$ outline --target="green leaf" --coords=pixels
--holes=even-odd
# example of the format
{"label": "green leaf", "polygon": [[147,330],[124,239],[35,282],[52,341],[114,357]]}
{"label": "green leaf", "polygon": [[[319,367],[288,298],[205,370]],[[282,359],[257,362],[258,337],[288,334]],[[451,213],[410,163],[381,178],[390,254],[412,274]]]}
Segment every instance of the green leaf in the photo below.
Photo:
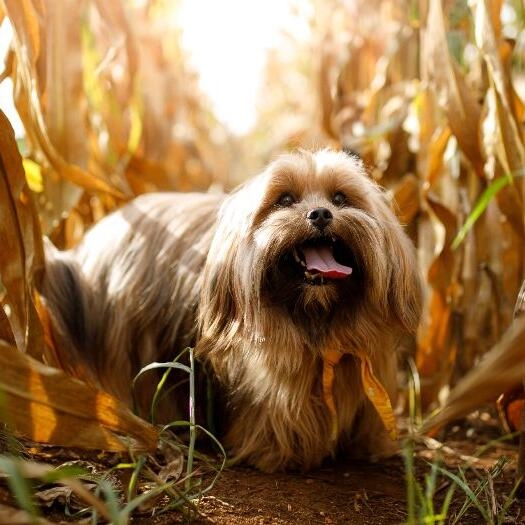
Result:
{"label": "green leaf", "polygon": [[483,193],[465,222],[454,239],[451,246],[454,250],[458,248],[479,218],[486,209],[489,203],[500,190],[512,182],[512,177],[508,175],[497,179],[488,186]]}
{"label": "green leaf", "polygon": [[36,520],[39,514],[33,500],[32,493],[32,488],[28,480],[25,478],[20,469],[19,462],[12,458],[3,455],[0,459],[0,470],[4,472],[8,475],[7,482],[13,494],[21,508],[30,514]]}
{"label": "green leaf", "polygon": [[449,478],[464,492],[471,504],[475,506],[477,510],[481,513],[486,523],[490,523],[492,522],[486,508],[485,509],[479,500],[478,496],[468,485],[465,481],[455,474],[441,467],[437,467],[440,472],[444,475]]}

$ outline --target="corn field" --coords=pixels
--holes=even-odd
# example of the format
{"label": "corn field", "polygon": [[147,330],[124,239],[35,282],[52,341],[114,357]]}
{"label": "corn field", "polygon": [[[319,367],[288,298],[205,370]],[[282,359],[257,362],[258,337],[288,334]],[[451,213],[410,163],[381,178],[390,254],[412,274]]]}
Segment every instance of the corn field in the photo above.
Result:
{"label": "corn field", "polygon": [[[518,294],[525,275],[524,141],[525,101],[525,7],[520,0],[356,0],[352,2],[310,0],[310,42],[291,43],[287,55],[275,51],[269,56],[258,124],[245,137],[233,137],[214,116],[181,47],[180,31],[167,15],[169,2],[114,0],[0,0],[0,18],[12,26],[13,34],[0,81],[12,80],[15,105],[24,125],[25,136],[16,140],[5,116],[0,117],[0,336],[1,387],[7,398],[5,420],[36,441],[64,444],[80,420],[100,427],[90,447],[117,448],[112,432],[128,432],[148,449],[156,439],[151,426],[124,415],[124,408],[115,406],[109,421],[74,402],[83,385],[40,364],[59,364],[47,349],[34,288],[43,266],[42,234],[64,249],[75,245],[90,225],[137,194],[159,190],[205,190],[213,185],[227,189],[253,173],[275,154],[296,147],[330,146],[358,153],[370,168],[371,175],[389,191],[398,214],[417,247],[421,271],[426,281],[425,310],[412,352],[422,381],[422,404],[429,408],[493,346],[511,324]],[[65,423],[60,430],[51,431],[57,418]],[[111,401],[90,399],[89,406]]]}

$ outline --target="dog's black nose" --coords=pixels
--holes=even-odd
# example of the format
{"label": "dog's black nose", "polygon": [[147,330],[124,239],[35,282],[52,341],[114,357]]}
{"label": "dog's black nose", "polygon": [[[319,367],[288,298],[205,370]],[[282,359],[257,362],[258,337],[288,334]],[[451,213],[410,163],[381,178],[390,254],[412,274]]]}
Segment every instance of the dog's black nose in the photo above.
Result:
{"label": "dog's black nose", "polygon": [[317,227],[318,229],[322,229],[326,227],[332,221],[333,217],[331,211],[326,208],[315,208],[317,209],[310,210],[307,214],[307,218],[313,226]]}

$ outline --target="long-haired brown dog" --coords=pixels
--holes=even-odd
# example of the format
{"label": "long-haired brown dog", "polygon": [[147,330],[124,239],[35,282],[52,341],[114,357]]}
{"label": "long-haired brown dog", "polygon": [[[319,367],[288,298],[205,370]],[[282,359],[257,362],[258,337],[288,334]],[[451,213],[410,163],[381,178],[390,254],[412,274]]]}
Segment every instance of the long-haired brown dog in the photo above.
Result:
{"label": "long-haired brown dog", "polygon": [[[131,404],[131,382],[140,368],[153,361],[168,361],[188,346],[195,346],[196,357],[210,369],[223,394],[224,442],[235,458],[267,471],[292,468],[309,469],[337,451],[377,458],[392,453],[394,448],[376,406],[369,399],[376,385],[394,399],[396,392],[396,347],[404,333],[414,332],[421,312],[421,289],[412,245],[400,227],[380,188],[369,179],[360,161],[343,153],[324,150],[285,155],[230,195],[161,193],[142,196],[94,226],[77,249],[61,253],[48,246],[42,293],[52,320],[53,334],[61,365]],[[176,395],[164,407],[165,417],[181,417],[186,395]],[[145,379],[138,396],[144,400],[155,387],[156,379]],[[341,359],[327,364],[326,357],[336,352]],[[363,370],[376,381],[372,385],[364,383]]]}

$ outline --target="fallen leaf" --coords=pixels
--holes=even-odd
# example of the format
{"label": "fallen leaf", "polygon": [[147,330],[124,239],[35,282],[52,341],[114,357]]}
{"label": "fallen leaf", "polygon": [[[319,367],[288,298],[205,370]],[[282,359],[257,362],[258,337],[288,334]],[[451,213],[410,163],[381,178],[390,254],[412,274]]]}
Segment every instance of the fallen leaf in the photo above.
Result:
{"label": "fallen leaf", "polygon": [[68,376],[60,370],[45,365],[12,347],[0,341],[0,366],[3,371],[0,381],[0,390],[1,394],[0,413],[1,420],[23,435],[37,442],[88,449],[100,449],[112,451],[127,451],[130,447],[134,449],[152,451],[156,449],[158,432],[156,428],[131,413],[127,407],[109,395]]}

